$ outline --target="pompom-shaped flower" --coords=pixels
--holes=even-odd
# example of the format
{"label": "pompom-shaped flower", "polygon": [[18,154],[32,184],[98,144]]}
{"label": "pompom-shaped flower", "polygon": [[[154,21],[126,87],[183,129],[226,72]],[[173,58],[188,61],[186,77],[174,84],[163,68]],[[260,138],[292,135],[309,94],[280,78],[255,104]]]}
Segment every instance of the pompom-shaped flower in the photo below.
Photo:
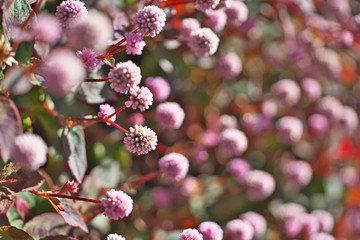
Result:
{"label": "pompom-shaped flower", "polygon": [[128,119],[128,122],[132,125],[143,125],[145,122],[145,118],[143,114],[138,112],[131,114]]}
{"label": "pompom-shaped flower", "polygon": [[285,143],[289,143],[296,142],[300,139],[303,133],[303,127],[302,123],[298,118],[290,116],[286,116],[279,119],[276,124],[276,128],[281,141]]}
{"label": "pompom-shaped flower", "polygon": [[234,53],[227,53],[218,58],[217,62],[216,63],[216,70],[219,75],[223,77],[230,78],[234,78],[239,75],[242,70],[242,63],[240,58]]}
{"label": "pompom-shaped flower", "polygon": [[315,210],[310,213],[315,216],[319,220],[320,224],[320,231],[325,232],[330,232],[333,230],[335,222],[333,216],[328,212],[324,210],[318,209],[320,210]]}
{"label": "pompom-shaped flower", "polygon": [[247,149],[248,147],[248,141],[246,136],[242,131],[235,129],[227,129],[223,131],[222,131],[220,135],[220,139],[219,143],[220,151],[226,155],[231,156],[240,155],[244,153]]}
{"label": "pompom-shaped flower", "polygon": [[88,12],[85,6],[84,7],[84,2],[76,0],[65,0],[67,1],[63,1],[57,8],[57,12],[56,15],[63,26],[66,27],[78,21],[82,20],[87,16]]}
{"label": "pompom-shaped flower", "polygon": [[282,166],[282,170],[285,176],[292,182],[298,185],[299,186],[305,186],[310,182],[312,175],[312,169],[309,163],[302,161],[301,161],[292,160],[287,162]]}
{"label": "pompom-shaped flower", "polygon": [[145,45],[146,45],[145,41],[143,41],[143,37],[137,34],[131,32],[126,35],[126,52],[127,54],[140,55],[142,54],[142,51]]}
{"label": "pompom-shaped flower", "polygon": [[219,225],[214,222],[210,221],[205,221],[200,224],[198,228],[200,233],[203,235],[203,239],[206,240],[222,240],[223,238],[223,231]]}
{"label": "pompom-shaped flower", "polygon": [[136,15],[133,18],[133,25],[139,30],[137,30],[141,35],[145,37],[148,36],[154,37],[160,33],[165,25],[166,18],[166,14],[165,13],[162,9],[158,7],[153,5],[149,5],[138,11]]}
{"label": "pompom-shaped flower", "polygon": [[179,240],[203,240],[203,237],[201,233],[200,233],[195,229],[185,229],[180,235],[180,236]]}
{"label": "pompom-shaped flower", "polygon": [[14,141],[10,155],[13,161],[21,165],[25,169],[30,171],[34,171],[38,170],[41,166],[45,164],[47,160],[47,152],[48,148],[46,144],[41,137],[35,134],[26,133],[16,137]]}
{"label": "pompom-shaped flower", "polygon": [[219,128],[222,130],[229,128],[237,128],[238,126],[237,118],[236,117],[231,115],[225,115],[227,114],[220,116],[219,121]]}
{"label": "pompom-shaped flower", "polygon": [[185,115],[184,111],[178,103],[172,102],[166,102],[159,104],[156,109],[156,113],[155,118],[156,120],[162,128],[171,129],[176,129],[180,128],[184,120],[185,116]]}
{"label": "pompom-shaped flower", "polygon": [[248,17],[248,9],[244,2],[240,1],[232,1],[230,6],[225,9],[225,12],[227,16],[227,24],[230,26],[235,27],[239,27],[242,23],[246,21]]}
{"label": "pompom-shaped flower", "polygon": [[327,132],[329,128],[329,122],[326,116],[325,116],[321,114],[313,114],[309,116],[308,121],[309,129],[316,134],[323,134]]}
{"label": "pompom-shaped flower", "polygon": [[250,223],[254,229],[254,236],[257,237],[258,237],[264,234],[265,233],[267,224],[265,218],[261,215],[260,214],[255,212],[250,211],[242,214],[241,214],[239,218],[242,220]]}
{"label": "pompom-shaped flower", "polygon": [[86,68],[93,71],[97,70],[102,66],[102,62],[101,59],[97,58],[98,56],[93,49],[85,48],[85,49],[76,51],[76,54],[81,60]]}
{"label": "pompom-shaped flower", "polygon": [[193,51],[195,55],[199,56],[207,56],[212,55],[216,52],[218,48],[219,42],[220,41],[217,35],[209,28],[201,28],[191,32],[187,44],[192,51]]}
{"label": "pompom-shaped flower", "polygon": [[275,188],[275,181],[272,175],[264,171],[260,170],[253,170],[248,172],[245,179],[244,184],[246,189],[246,193],[249,199],[255,201],[263,200],[269,196],[274,192]]}
{"label": "pompom-shaped flower", "polygon": [[288,79],[283,79],[276,82],[276,83],[272,85],[271,90],[272,94],[284,104],[289,106],[293,106],[294,105],[299,101],[301,94],[301,93],[300,89],[298,85],[294,80]]}
{"label": "pompom-shaped flower", "polygon": [[44,62],[43,66],[39,69],[40,75],[44,76],[44,86],[55,95],[61,96],[67,94],[71,92],[72,88],[81,83],[84,79],[86,75],[86,71],[83,67],[81,62],[73,52],[65,48],[57,48],[51,52],[49,56],[42,62]]}
{"label": "pompom-shaped flower", "polygon": [[129,195],[124,192],[120,190],[118,191],[113,189],[108,191],[107,190],[106,196],[107,194],[107,198],[103,198],[101,201],[105,209],[103,214],[113,220],[117,220],[129,216],[133,209],[133,201]]}
{"label": "pompom-shaped flower", "polygon": [[305,213],[307,214],[303,214],[300,218],[300,220],[302,223],[303,232],[307,233],[305,234],[310,234],[314,233],[319,232],[320,228],[320,224],[318,219],[314,215]]}
{"label": "pompom-shaped flower", "polygon": [[66,184],[65,185],[66,189],[71,193],[77,193],[79,189],[79,183],[75,182],[75,180],[69,181],[71,180],[67,180]]}
{"label": "pompom-shaped flower", "polygon": [[160,172],[168,179],[174,181],[178,181],[184,178],[186,175],[188,171],[189,167],[189,162],[187,158],[183,155],[179,153],[171,153],[164,156],[159,160],[159,164]]}
{"label": "pompom-shaped flower", "polygon": [[146,87],[140,87],[142,88],[136,87],[135,88],[131,88],[129,92],[130,92],[131,95],[129,100],[125,102],[126,107],[132,107],[132,109],[134,109],[139,108],[141,112],[145,111],[147,109],[152,105],[153,101],[153,95],[150,90]]}
{"label": "pompom-shaped flower", "polygon": [[254,230],[250,223],[247,222],[239,219],[235,219],[230,221],[226,224],[226,229],[225,231],[228,236],[233,240],[251,240],[254,236]]}
{"label": "pompom-shaped flower", "polygon": [[140,68],[135,64],[132,61],[128,60],[129,61],[117,63],[114,68],[110,70],[109,74],[108,75],[110,83],[111,81],[110,87],[114,89],[114,91],[125,94],[132,88],[134,88],[139,85],[142,77]]}
{"label": "pompom-shaped flower", "polygon": [[206,12],[206,18],[205,25],[210,28],[214,30],[215,32],[219,32],[223,30],[226,24],[227,18],[227,17],[224,11],[222,10],[211,10]]}
{"label": "pompom-shaped flower", "polygon": [[[113,107],[108,104],[101,104],[99,108],[100,108],[100,110],[97,115],[99,119],[105,119],[109,116],[115,112],[115,111],[114,107]],[[114,122],[116,121],[116,114],[109,119],[110,120]],[[106,122],[107,125],[111,125],[110,123]]]}
{"label": "pompom-shaped flower", "polygon": [[320,97],[322,93],[322,89],[320,84],[317,80],[310,78],[306,78],[301,81],[301,85],[302,89],[308,97],[309,99],[313,101],[316,100]]}
{"label": "pompom-shaped flower", "polygon": [[314,233],[309,236],[309,240],[335,240],[335,238],[331,235],[327,233],[321,232],[317,232],[319,233]]}
{"label": "pompom-shaped flower", "polygon": [[213,9],[219,4],[220,0],[196,0],[195,4],[195,8],[200,11],[205,12],[211,9]]}
{"label": "pompom-shaped flower", "polygon": [[194,18],[186,18],[182,20],[182,25],[180,30],[181,36],[182,34],[183,39],[187,40],[190,36],[191,32],[195,30],[200,29],[201,26],[198,20]]}
{"label": "pompom-shaped flower", "polygon": [[226,165],[226,169],[237,181],[241,183],[243,182],[245,178],[247,173],[251,170],[251,167],[247,160],[236,158],[234,159],[233,159]]}
{"label": "pompom-shaped flower", "polygon": [[136,153],[139,155],[147,154],[149,151],[154,150],[156,149],[157,141],[157,137],[154,131],[147,127],[148,126],[143,126],[135,125],[134,127],[130,127],[129,133],[125,133],[124,143],[127,147],[131,153]]}
{"label": "pompom-shaped flower", "polygon": [[122,236],[115,233],[114,234],[110,234],[108,235],[106,240],[126,240],[124,236],[123,238]]}
{"label": "pompom-shaped flower", "polygon": [[37,17],[36,21],[31,27],[31,29],[37,39],[43,42],[51,44],[55,44],[60,38],[61,37],[62,29],[60,24],[57,19],[57,18],[52,15],[48,14],[39,14]]}
{"label": "pompom-shaped flower", "polygon": [[153,95],[153,97],[156,102],[160,102],[166,100],[170,94],[170,90],[171,91],[169,83],[163,78],[159,76],[155,76],[157,77],[148,77],[145,81],[145,85],[149,88]]}

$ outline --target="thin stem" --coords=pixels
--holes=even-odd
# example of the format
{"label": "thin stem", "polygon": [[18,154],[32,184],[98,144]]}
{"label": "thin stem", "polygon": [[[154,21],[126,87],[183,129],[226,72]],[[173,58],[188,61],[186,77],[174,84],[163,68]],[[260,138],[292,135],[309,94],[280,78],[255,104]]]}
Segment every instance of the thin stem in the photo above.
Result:
{"label": "thin stem", "polygon": [[159,5],[160,8],[163,8],[173,6],[184,4],[191,3],[195,2],[195,0],[171,0],[173,1],[169,0],[171,1],[161,2]]}
{"label": "thin stem", "polygon": [[123,47],[119,49],[110,53],[109,52],[109,56],[112,56],[117,53],[125,50],[126,48],[127,47]]}
{"label": "thin stem", "polygon": [[129,133],[130,132],[119,125],[112,121],[108,119],[105,121],[111,124],[117,128],[125,133]]}
{"label": "thin stem", "polygon": [[102,78],[98,79],[85,79],[85,82],[105,82],[109,80],[111,78]]}
{"label": "thin stem", "polygon": [[48,193],[48,196],[53,197],[63,198],[76,200],[89,202],[94,203],[101,204],[101,200],[93,199],[91,199],[80,197],[69,195],[60,194],[56,193]]}
{"label": "thin stem", "polygon": [[68,121],[100,121],[100,119],[96,117],[94,118],[84,118],[86,117],[78,118],[72,118],[70,117],[65,119]]}
{"label": "thin stem", "polygon": [[116,115],[124,109],[126,108],[126,105],[123,106],[110,115],[106,117],[106,119],[110,119],[112,116]]}
{"label": "thin stem", "polygon": [[110,56],[109,53],[116,49],[119,46],[126,41],[126,37],[125,37],[118,42],[112,46],[105,52],[101,55],[101,57],[106,58]]}
{"label": "thin stem", "polygon": [[160,173],[159,171],[155,171],[157,172],[152,172],[137,179],[128,183],[126,183],[122,186],[126,187],[131,188],[144,183],[157,177]]}

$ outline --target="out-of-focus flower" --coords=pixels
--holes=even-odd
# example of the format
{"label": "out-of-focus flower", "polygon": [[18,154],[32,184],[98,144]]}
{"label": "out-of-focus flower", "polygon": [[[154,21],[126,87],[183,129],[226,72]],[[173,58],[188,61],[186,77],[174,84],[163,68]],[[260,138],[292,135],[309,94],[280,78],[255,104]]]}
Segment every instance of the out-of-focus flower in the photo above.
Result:
{"label": "out-of-focus flower", "polygon": [[136,153],[139,155],[147,154],[150,150],[155,150],[157,145],[157,137],[154,131],[147,127],[148,126],[143,126],[135,125],[134,127],[130,127],[129,133],[125,133],[124,143],[127,147],[131,153]]}
{"label": "out-of-focus flower", "polygon": [[236,159],[232,159],[226,166],[226,169],[237,181],[241,183],[244,181],[247,174],[251,169],[251,168],[250,164],[246,160],[238,158],[234,158]]}
{"label": "out-of-focus flower", "polygon": [[203,239],[206,240],[222,240],[223,238],[223,231],[219,225],[214,222],[210,221],[206,221],[201,223],[200,223],[198,227],[199,232],[203,235]]}
{"label": "out-of-focus flower", "polygon": [[304,214],[300,217],[301,223],[302,221],[303,232],[307,234],[312,234],[318,232],[319,232],[320,228],[320,224],[318,218],[311,214]]}
{"label": "out-of-focus flower", "polygon": [[227,16],[227,24],[230,26],[234,27],[238,27],[244,22],[245,22],[248,17],[248,9],[246,5],[241,1],[232,1],[230,5],[230,6],[225,9],[225,12]]}
{"label": "out-of-focus flower", "polygon": [[264,101],[263,101],[261,105],[261,110],[264,116],[269,117],[273,117],[277,114],[278,108],[276,102],[272,99],[268,99]]}
{"label": "out-of-focus flower", "polygon": [[111,81],[110,87],[114,89],[114,91],[125,94],[132,88],[133,88],[137,87],[140,83],[142,77],[140,68],[135,64],[132,61],[128,60],[129,61],[117,63],[114,68],[110,70],[109,74],[108,75],[110,83]]}
{"label": "out-of-focus flower", "polygon": [[193,229],[185,229],[180,235],[179,240],[203,240],[203,238],[202,234],[197,231],[199,230]]}
{"label": "out-of-focus flower", "polygon": [[158,7],[153,5],[149,5],[138,11],[136,15],[133,18],[133,22],[132,22],[134,26],[141,35],[145,37],[149,36],[153,38],[160,33],[165,25],[166,18],[166,14],[165,13],[162,9]]}
{"label": "out-of-focus flower", "polygon": [[270,174],[264,171],[260,170],[250,170],[246,175],[244,183],[246,190],[246,194],[250,200],[257,201],[263,200],[269,196],[274,192],[275,188],[275,182],[274,177]]}
{"label": "out-of-focus flower", "polygon": [[203,12],[207,12],[208,10],[213,9],[219,4],[220,0],[196,0],[195,4],[195,8],[198,10]]}
{"label": "out-of-focus flower", "polygon": [[193,51],[195,55],[200,57],[203,56],[207,56],[212,55],[216,52],[218,48],[219,42],[220,41],[217,35],[209,28],[201,28],[191,32],[187,44],[192,51]]}
{"label": "out-of-focus flower", "polygon": [[290,106],[292,106],[298,103],[299,99],[300,99],[301,93],[300,89],[298,85],[294,80],[288,79],[283,79],[278,81],[272,85],[271,90],[272,94],[283,104]]}
{"label": "out-of-focus flower", "polygon": [[46,144],[43,140],[39,135],[29,133],[25,133],[16,137],[14,141],[10,155],[12,160],[16,163],[20,164],[23,168],[30,171],[34,171],[38,170],[41,166],[45,164],[47,160],[47,154],[48,148]]}
{"label": "out-of-focus flower", "polygon": [[249,222],[238,219],[236,219],[229,221],[226,225],[226,229],[225,231],[226,235],[231,236],[229,237],[233,240],[239,240],[237,239],[246,240],[251,240],[254,236],[254,230],[252,226]]}
{"label": "out-of-focus flower", "polygon": [[129,195],[120,190],[119,191],[112,189],[108,191],[107,190],[106,196],[107,194],[107,198],[104,198],[101,200],[103,205],[105,209],[103,214],[113,220],[117,220],[129,216],[133,209],[133,201]]}
{"label": "out-of-focus flower", "polygon": [[193,150],[192,156],[194,161],[196,162],[194,163],[200,164],[207,160],[209,156],[209,155],[205,148],[201,146],[196,146]]}
{"label": "out-of-focus flower", "polygon": [[90,69],[88,70],[97,71],[102,66],[102,62],[101,60],[95,52],[94,50],[88,48],[84,48],[86,49],[76,51],[76,54],[81,60],[86,68]]}
{"label": "out-of-focus flower", "polygon": [[69,180],[68,179],[65,185],[66,189],[71,193],[77,193],[79,189],[79,183],[78,183],[74,180],[71,181]]}
{"label": "out-of-focus flower", "polygon": [[255,212],[250,211],[242,214],[241,214],[239,218],[244,221],[249,222],[252,226],[254,230],[254,236],[257,237],[258,237],[264,234],[265,233],[267,224],[265,218],[261,215],[260,214]]}
{"label": "out-of-focus flower", "polygon": [[326,96],[319,99],[316,104],[317,110],[321,113],[333,119],[337,116],[338,116],[340,111],[341,111],[343,105],[342,104],[338,99],[332,96]]}
{"label": "out-of-focus flower", "polygon": [[346,187],[352,187],[356,185],[359,181],[359,174],[357,168],[356,168],[352,166],[346,166],[341,169],[339,174],[342,182]]}
{"label": "out-of-focus flower", "polygon": [[142,88],[136,87],[129,89],[130,95],[131,95],[129,100],[125,102],[126,107],[132,107],[132,109],[140,108],[138,109],[142,112],[148,109],[152,105],[153,101],[153,95],[150,90],[146,87],[140,87]]}
{"label": "out-of-focus flower", "polygon": [[137,34],[131,32],[126,35],[126,52],[127,54],[140,55],[142,54],[142,51],[145,45],[146,45],[145,41],[143,41],[143,37]]}
{"label": "out-of-focus flower", "polygon": [[280,140],[284,142],[284,143],[288,143],[297,142],[302,137],[303,131],[303,127],[302,123],[298,118],[290,116],[286,116],[281,118],[276,122],[276,129],[277,129]]}
{"label": "out-of-focus flower", "polygon": [[123,238],[122,236],[115,233],[114,234],[110,234],[108,235],[106,240],[126,240],[124,236]]}
{"label": "out-of-focus flower", "polygon": [[334,219],[332,215],[328,212],[324,210],[318,209],[320,210],[315,210],[310,213],[315,216],[319,220],[320,224],[320,231],[325,232],[330,232],[333,230],[334,224]]}
{"label": "out-of-focus flower", "polygon": [[179,192],[181,197],[189,198],[195,195],[198,195],[201,191],[201,185],[196,177],[192,176],[188,176],[178,182],[177,187],[176,185],[177,192]]}
{"label": "out-of-focus flower", "polygon": [[336,122],[340,125],[341,128],[346,130],[351,133],[352,132],[354,132],[358,126],[359,121],[358,116],[356,112],[353,108],[344,105],[335,117]]}
{"label": "out-of-focus flower", "polygon": [[173,196],[169,190],[163,187],[154,187],[156,188],[152,189],[151,194],[153,201],[153,202],[157,207],[162,208],[167,207],[171,205],[173,200]]}
{"label": "out-of-focus flower", "polygon": [[171,153],[164,156],[159,160],[159,166],[161,175],[162,174],[168,179],[174,181],[178,181],[184,178],[186,175],[188,171],[189,167],[189,162],[187,158],[183,155],[179,153]]}
{"label": "out-of-focus flower", "polygon": [[61,2],[61,4],[57,7],[57,11],[56,15],[63,26],[66,27],[70,26],[70,25],[82,20],[87,16],[88,12],[84,4],[84,2],[76,0],[68,0]]}
{"label": "out-of-focus flower", "polygon": [[[105,119],[109,116],[115,112],[115,108],[111,106],[108,104],[101,104],[99,108],[100,108],[100,110],[97,115],[99,119]],[[115,115],[108,119],[114,122],[116,121],[116,115]],[[106,122],[107,125],[111,125],[110,123]]]}
{"label": "out-of-focus flower", "polygon": [[331,235],[327,233],[321,232],[317,233],[314,233],[309,236],[309,240],[335,240],[335,238]]}
{"label": "out-of-focus flower", "polygon": [[15,56],[15,52],[12,52],[12,48],[9,42],[5,42],[5,38],[4,35],[1,35],[0,40],[0,63],[1,65],[4,63],[8,65],[8,66],[12,66],[12,64],[18,64],[14,57]]}
{"label": "out-of-focus flower", "polygon": [[234,78],[238,76],[242,70],[242,63],[240,58],[234,53],[227,53],[218,58],[216,64],[216,70],[219,75],[223,77],[230,78]]}
{"label": "out-of-focus flower", "polygon": [[51,44],[55,44],[60,38],[62,33],[62,29],[60,24],[57,19],[57,18],[52,15],[48,14],[38,14],[36,20],[32,26],[31,25],[31,30],[37,39],[43,42]]}
{"label": "out-of-focus flower", "polygon": [[301,81],[301,85],[302,89],[310,100],[314,101],[321,97],[322,92],[322,89],[320,83],[316,80],[312,78],[306,78]]}
{"label": "out-of-focus flower", "polygon": [[220,151],[224,154],[230,156],[240,155],[244,153],[247,149],[248,145],[248,141],[246,136],[242,131],[235,129],[226,129],[220,133],[220,138],[219,143]]}
{"label": "out-of-focus flower", "polygon": [[308,123],[310,130],[316,134],[323,134],[327,132],[329,128],[329,122],[326,116],[325,116],[321,114],[311,114],[308,119]]}
{"label": "out-of-focus flower", "polygon": [[182,25],[180,31],[181,36],[182,34],[183,39],[187,40],[190,36],[191,32],[195,30],[200,29],[200,24],[198,20],[194,18],[186,18],[182,20]]}
{"label": "out-of-focus flower", "polygon": [[309,163],[302,161],[301,161],[292,160],[287,162],[282,166],[282,170],[285,176],[292,182],[298,185],[299,186],[305,186],[310,182],[312,175],[312,169]]}
{"label": "out-of-focus flower", "polygon": [[145,121],[145,119],[142,113],[134,113],[129,116],[128,121],[131,125],[144,125]]}
{"label": "out-of-focus flower", "polygon": [[201,143],[206,147],[213,147],[217,145],[219,141],[219,138],[218,133],[215,132],[209,129],[209,130],[204,131],[201,136]]}
{"label": "out-of-focus flower", "polygon": [[216,32],[219,32],[223,30],[225,26],[227,21],[227,17],[224,11],[222,10],[210,10],[206,12],[206,16],[205,25],[210,28]]}
{"label": "out-of-focus flower", "polygon": [[289,238],[295,238],[301,233],[302,229],[302,223],[298,217],[293,217],[285,219],[283,224],[285,235]]}
{"label": "out-of-focus flower", "polygon": [[226,115],[221,115],[219,119],[219,128],[222,130],[224,130],[228,128],[237,128],[238,126],[237,120],[235,116],[224,114]]}
{"label": "out-of-focus flower", "polygon": [[145,81],[145,86],[147,86],[149,88],[153,95],[154,101],[159,102],[166,100],[170,94],[170,90],[171,91],[169,83],[163,78],[159,76],[155,76],[157,77],[148,77]]}
{"label": "out-of-focus flower", "polygon": [[155,118],[158,123],[162,128],[169,129],[176,129],[180,128],[184,120],[185,116],[185,115],[184,111],[178,103],[172,102],[166,102],[159,104],[156,109],[156,113]]}

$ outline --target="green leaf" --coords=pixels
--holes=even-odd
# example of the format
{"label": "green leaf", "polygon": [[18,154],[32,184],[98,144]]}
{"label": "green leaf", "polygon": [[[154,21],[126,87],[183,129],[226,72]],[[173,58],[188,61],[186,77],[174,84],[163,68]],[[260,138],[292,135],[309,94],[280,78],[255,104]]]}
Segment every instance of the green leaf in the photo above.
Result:
{"label": "green leaf", "polygon": [[87,167],[87,161],[85,143],[84,132],[82,128],[77,126],[70,128],[65,128],[63,132],[62,138],[63,146],[65,154],[68,159],[68,162],[70,170],[78,182],[81,183],[85,175]]}
{"label": "green leaf", "polygon": [[20,240],[18,239],[25,240],[35,240],[24,231],[14,227],[8,226],[3,226],[5,227],[0,227],[0,239],[13,240]]}
{"label": "green leaf", "polygon": [[35,42],[21,42],[18,47],[15,55],[15,59],[19,60],[29,58],[31,57],[33,53],[34,43]]}
{"label": "green leaf", "polygon": [[15,137],[22,134],[23,130],[20,116],[17,108],[11,99],[1,96],[0,97],[0,149],[1,157],[6,160],[9,156]]}
{"label": "green leaf", "polygon": [[106,82],[84,82],[80,84],[75,93],[77,98],[90,104],[98,104],[103,103],[107,101],[116,101],[117,97],[114,92],[109,86]]}
{"label": "green leaf", "polygon": [[115,58],[111,57],[107,57],[109,58],[103,59],[104,64],[105,64],[111,67],[114,67],[115,63]]}
{"label": "green leaf", "polygon": [[11,6],[8,10],[3,12],[3,23],[5,38],[8,41],[10,39],[11,33],[11,28],[13,24],[20,24],[24,23],[29,16],[32,10],[26,0],[14,0],[13,4]]}

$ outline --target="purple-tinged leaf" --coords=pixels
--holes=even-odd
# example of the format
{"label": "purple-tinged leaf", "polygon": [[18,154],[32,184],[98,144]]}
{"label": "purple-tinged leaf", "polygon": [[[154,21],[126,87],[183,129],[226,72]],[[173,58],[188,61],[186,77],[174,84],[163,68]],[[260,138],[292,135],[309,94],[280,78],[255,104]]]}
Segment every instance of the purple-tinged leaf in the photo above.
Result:
{"label": "purple-tinged leaf", "polygon": [[50,236],[43,238],[39,239],[42,240],[77,240],[77,239],[72,237],[61,235],[57,235],[55,236]]}
{"label": "purple-tinged leaf", "polygon": [[5,159],[9,157],[14,140],[16,136],[20,135],[23,131],[21,119],[17,108],[11,99],[7,98],[3,96],[0,96],[0,153],[2,158]]}
{"label": "purple-tinged leaf", "polygon": [[[74,200],[67,199],[63,199],[55,201],[53,200],[57,198],[50,198],[48,199],[54,208],[64,220],[65,222],[71,226],[76,227],[80,227],[83,231],[88,232],[88,229],[81,214],[76,207],[76,206],[73,201]],[[59,208],[60,205],[62,209]],[[61,205],[58,204],[61,203]]]}
{"label": "purple-tinged leaf", "polygon": [[2,226],[4,227],[0,227],[0,239],[13,240],[34,240],[29,234],[24,231],[14,227],[8,226]]}
{"label": "purple-tinged leaf", "polygon": [[19,214],[22,219],[24,220],[25,218],[29,213],[30,212],[29,203],[25,200],[19,197],[16,197],[15,202],[15,207]]}
{"label": "purple-tinged leaf", "polygon": [[118,99],[114,92],[109,86],[106,82],[82,82],[77,89],[75,94],[77,98],[90,104],[98,104],[103,103],[109,101],[115,101]]}
{"label": "purple-tinged leaf", "polygon": [[0,171],[0,180],[4,180],[6,179],[13,174],[19,171],[21,167],[19,167],[21,166],[12,162],[10,163],[5,165]]}
{"label": "purple-tinged leaf", "polygon": [[23,229],[27,232],[32,236],[37,239],[43,238],[50,235],[64,235],[68,234],[68,233],[72,227],[68,225],[64,222],[59,214],[55,213],[44,213],[42,214],[34,217],[30,220],[24,225]]}
{"label": "purple-tinged leaf", "polygon": [[85,143],[84,132],[82,128],[78,127],[74,127],[70,128],[65,128],[63,132],[62,139],[64,151],[67,158],[70,170],[78,182],[81,183],[85,175],[87,167],[87,161]]}
{"label": "purple-tinged leaf", "polygon": [[14,197],[12,193],[8,189],[4,187],[0,187],[0,215],[4,215],[10,208],[13,204],[14,200]]}
{"label": "purple-tinged leaf", "polygon": [[24,192],[34,190],[39,188],[45,181],[41,175],[37,172],[33,172],[27,171],[23,169],[20,169],[19,171],[9,176],[9,178],[17,180],[18,181],[7,184],[7,187],[11,190],[15,192]]}

